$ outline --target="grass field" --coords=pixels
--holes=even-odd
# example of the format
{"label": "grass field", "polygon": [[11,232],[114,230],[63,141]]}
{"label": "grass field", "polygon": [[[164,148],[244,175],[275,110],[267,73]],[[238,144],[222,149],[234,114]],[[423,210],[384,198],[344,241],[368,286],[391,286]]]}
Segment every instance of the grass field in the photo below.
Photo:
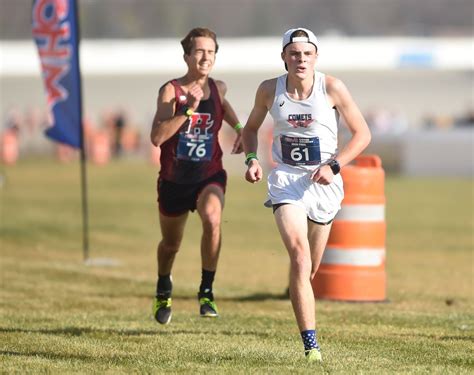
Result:
{"label": "grass field", "polygon": [[234,374],[364,373],[465,374],[474,372],[473,223],[473,181],[466,179],[419,179],[388,177],[386,181],[387,213],[387,253],[388,303],[353,303],[317,301],[317,319],[324,360],[322,365],[309,366],[303,361],[302,347],[290,303],[281,296],[287,285],[287,259],[269,210],[263,208],[266,184],[251,185],[236,177],[230,178],[223,224],[223,248],[216,280],[215,292],[221,315],[217,320],[199,319],[196,294],[200,279],[199,244],[200,225],[195,216],[190,217],[184,242],[173,273],[175,283],[173,323],[168,326],[159,326],[151,319],[151,302],[155,286],[155,248],[160,237],[155,202],[155,168],[140,162],[113,163],[105,167],[88,167],[91,258],[111,258],[120,264],[114,267],[84,265],[82,261],[81,213],[78,164],[63,165],[42,160],[22,162],[2,171],[1,212],[0,373],[191,373]]}

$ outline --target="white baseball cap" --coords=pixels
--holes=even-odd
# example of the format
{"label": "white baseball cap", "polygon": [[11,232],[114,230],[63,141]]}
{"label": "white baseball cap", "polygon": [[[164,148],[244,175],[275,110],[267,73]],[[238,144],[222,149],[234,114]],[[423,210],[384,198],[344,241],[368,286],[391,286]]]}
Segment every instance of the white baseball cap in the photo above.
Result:
{"label": "white baseball cap", "polygon": [[[282,49],[284,50],[287,45],[292,43],[301,42],[311,43],[312,44],[317,48],[318,44],[318,40],[316,36],[315,36],[313,32],[305,28],[294,28],[287,30],[284,34],[282,44]],[[292,36],[293,33],[300,30],[303,31],[309,36],[307,37],[303,36],[299,36],[293,37]]]}

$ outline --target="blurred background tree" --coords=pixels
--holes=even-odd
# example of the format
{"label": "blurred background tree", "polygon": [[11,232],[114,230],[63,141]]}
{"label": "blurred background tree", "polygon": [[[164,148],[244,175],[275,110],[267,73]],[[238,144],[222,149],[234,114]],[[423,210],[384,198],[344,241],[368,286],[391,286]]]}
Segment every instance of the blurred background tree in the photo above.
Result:
{"label": "blurred background tree", "polygon": [[[115,0],[79,0],[81,19],[82,37],[91,39],[114,38],[130,38],[183,37],[192,26],[207,26],[216,31],[220,37],[279,36],[284,29],[296,26],[305,26],[312,29],[318,34],[331,34],[353,36],[426,36],[430,37],[449,36],[471,36],[473,32],[473,14],[474,8],[472,0],[290,0]],[[27,39],[31,38],[30,25],[31,0],[0,0],[0,39]]]}

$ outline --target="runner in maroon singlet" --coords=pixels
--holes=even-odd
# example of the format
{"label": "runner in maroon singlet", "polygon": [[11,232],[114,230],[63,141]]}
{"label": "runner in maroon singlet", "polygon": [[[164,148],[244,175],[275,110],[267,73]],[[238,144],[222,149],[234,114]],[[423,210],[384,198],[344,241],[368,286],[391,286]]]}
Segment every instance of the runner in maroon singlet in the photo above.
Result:
{"label": "runner in maroon singlet", "polygon": [[[196,110],[174,135],[162,144],[160,161],[161,165],[160,178],[167,181],[183,184],[197,183],[223,170],[222,161],[222,151],[217,136],[222,124],[224,110],[216,82],[209,77],[207,81],[210,91],[209,99],[201,99]],[[181,114],[187,108],[185,92],[176,79],[167,83],[173,86],[175,93],[176,113]]]}
{"label": "runner in maroon singlet", "polygon": [[198,295],[201,317],[217,317],[218,313],[212,290],[221,244],[221,221],[227,177],[222,165],[222,151],[218,141],[218,136],[223,120],[235,129],[237,134],[232,153],[242,153],[240,132],[242,128],[232,107],[225,98],[226,86],[224,82],[211,79],[209,75],[214,64],[218,46],[215,33],[206,28],[195,28],[181,41],[188,70],[183,77],[171,80],[160,88],[157,103],[157,108],[151,132],[151,142],[161,148],[161,168],[158,180],[158,198],[162,238],[157,249],[158,267],[158,279],[153,308],[155,319],[162,324],[168,324],[171,319],[172,266],[180,245],[189,211],[197,210],[203,225],[201,243],[202,277]]}

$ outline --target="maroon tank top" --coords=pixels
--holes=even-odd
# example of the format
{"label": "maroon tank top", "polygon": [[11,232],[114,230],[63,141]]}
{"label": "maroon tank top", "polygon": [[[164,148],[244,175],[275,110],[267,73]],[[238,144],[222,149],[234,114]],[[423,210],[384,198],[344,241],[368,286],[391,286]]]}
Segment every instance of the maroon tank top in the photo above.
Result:
{"label": "maroon tank top", "polygon": [[[202,181],[223,169],[222,162],[222,151],[218,141],[218,133],[222,125],[224,111],[216,84],[213,80],[209,78],[210,97],[206,100],[202,100],[194,113],[173,136],[161,145],[161,153],[160,160],[161,166],[160,177],[165,180],[182,184],[192,184]],[[187,103],[185,94],[176,79],[170,81],[175,90],[176,107],[175,113],[180,112]]]}

